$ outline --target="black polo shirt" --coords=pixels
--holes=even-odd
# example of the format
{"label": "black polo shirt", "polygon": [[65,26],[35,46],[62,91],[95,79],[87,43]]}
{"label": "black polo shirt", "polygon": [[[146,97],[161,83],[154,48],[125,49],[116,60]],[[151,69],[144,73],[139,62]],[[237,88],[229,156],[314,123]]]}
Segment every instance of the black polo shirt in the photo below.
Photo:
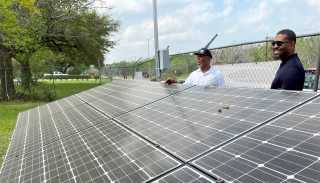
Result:
{"label": "black polo shirt", "polygon": [[289,56],[286,60],[282,61],[282,62],[272,83],[271,88],[271,89],[275,89],[296,90],[303,90],[305,75],[303,66],[297,54],[294,54]]}

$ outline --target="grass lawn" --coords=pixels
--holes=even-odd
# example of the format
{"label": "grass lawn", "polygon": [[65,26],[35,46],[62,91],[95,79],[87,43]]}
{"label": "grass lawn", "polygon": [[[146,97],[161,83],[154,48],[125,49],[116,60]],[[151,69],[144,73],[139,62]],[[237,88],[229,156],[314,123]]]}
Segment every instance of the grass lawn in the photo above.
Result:
{"label": "grass lawn", "polygon": [[[0,166],[3,160],[2,157],[7,149],[9,144],[9,139],[13,132],[17,119],[19,113],[26,110],[42,105],[47,103],[43,101],[32,102],[28,101],[10,101],[8,102],[0,102]],[[87,80],[80,81],[73,80],[75,81],[67,80],[69,81],[61,80],[55,81],[55,86],[57,98],[56,99],[64,98],[64,97],[68,96],[87,90],[94,87],[99,86],[99,81],[91,80],[87,81]],[[39,87],[46,87],[49,91],[53,93],[53,81],[45,81],[37,88],[42,89]],[[103,83],[110,81],[108,80],[104,80]]]}
{"label": "grass lawn", "polygon": [[[97,81],[96,82],[93,78],[92,80],[78,80],[80,81],[74,80],[67,80],[69,81],[63,80],[62,81],[58,80],[54,81],[55,84],[56,98],[57,99],[63,98],[86,90],[99,86],[100,84],[99,80]],[[53,82],[53,81],[46,81],[42,83],[45,87],[49,88],[49,90],[53,92],[54,91]],[[107,83],[109,81],[108,79]],[[106,83],[106,81],[103,82]]]}

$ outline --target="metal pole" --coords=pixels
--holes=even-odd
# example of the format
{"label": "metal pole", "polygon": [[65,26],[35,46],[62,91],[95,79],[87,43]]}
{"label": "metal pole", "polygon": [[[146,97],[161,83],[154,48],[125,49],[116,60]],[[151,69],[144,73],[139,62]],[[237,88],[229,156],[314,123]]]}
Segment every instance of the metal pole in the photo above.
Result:
{"label": "metal pole", "polygon": [[154,24],[154,38],[155,56],[156,72],[156,81],[159,82],[161,81],[160,62],[159,64],[159,54],[158,49],[159,51],[158,34],[158,30],[157,13],[157,0],[153,0],[153,14],[154,22],[153,20]]}
{"label": "metal pole", "polygon": [[101,74],[100,61],[98,57],[98,61],[99,73],[100,85],[102,85],[101,78]]}
{"label": "metal pole", "polygon": [[53,84],[55,96],[55,101],[56,99],[56,93],[54,81],[53,70],[51,61],[50,60],[51,72],[53,80]]}
{"label": "metal pole", "polygon": [[9,100],[7,89],[7,83],[6,72],[6,68],[5,70],[5,77],[6,89],[6,94]]}
{"label": "metal pole", "polygon": [[134,62],[133,67],[133,74],[132,77],[134,81],[134,67],[138,61],[141,61],[139,60],[143,57],[140,57],[139,59]]}
{"label": "metal pole", "polygon": [[318,59],[316,71],[315,78],[314,88],[313,91],[316,92],[317,92],[319,79],[320,67],[320,46],[319,44]]}
{"label": "metal pole", "polygon": [[[266,54],[265,61],[267,61],[267,50],[268,42],[266,42]],[[266,39],[267,41],[268,39],[268,33]]]}
{"label": "metal pole", "polygon": [[112,65],[114,65],[115,61],[110,65],[110,72],[111,76],[110,77],[112,82],[113,75],[112,70]]}

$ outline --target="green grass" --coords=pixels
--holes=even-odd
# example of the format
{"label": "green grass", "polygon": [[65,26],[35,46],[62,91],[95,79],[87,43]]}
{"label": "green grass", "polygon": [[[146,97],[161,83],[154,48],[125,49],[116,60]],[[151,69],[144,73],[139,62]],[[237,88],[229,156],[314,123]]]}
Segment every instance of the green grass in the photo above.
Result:
{"label": "green grass", "polygon": [[[64,98],[64,97],[68,96],[87,90],[100,85],[99,79],[98,81],[92,80],[82,80],[84,81],[78,80],[80,81],[75,80],[71,81],[72,80],[64,81],[66,80],[59,81],[61,80],[58,80],[54,81],[55,85],[56,97],[56,99]],[[42,84],[46,86],[50,91],[54,92],[53,81],[46,81]]]}
{"label": "green grass", "polygon": [[26,110],[45,104],[45,102],[29,102],[18,101],[14,101],[10,102],[0,102],[0,117],[1,115],[0,122],[0,166],[3,160],[2,157],[8,147],[9,143],[9,139],[11,136],[13,132],[17,119],[19,113]]}
{"label": "green grass", "polygon": [[[55,99],[57,100],[77,93],[99,86],[100,84],[99,80],[92,79],[90,80],[55,80],[53,86],[53,80],[49,81],[50,80],[38,80],[38,85],[32,85],[31,87],[31,91],[28,95],[26,100],[37,101],[45,101],[49,102]],[[19,91],[23,93],[23,89],[21,86],[17,87],[16,86],[16,91]],[[102,84],[106,83],[110,81],[109,79],[102,79]],[[54,91],[55,88],[55,93]]]}
{"label": "green grass", "polygon": [[[2,157],[8,147],[9,143],[9,139],[13,132],[17,119],[19,113],[26,110],[42,105],[47,103],[44,101],[31,102],[29,101],[11,101],[7,102],[0,102],[0,166],[3,160]],[[56,99],[64,98],[64,97],[68,96],[90,89],[94,87],[99,86],[99,81],[92,80],[86,81],[88,80],[80,81],[82,80],[76,81],[77,80],[72,81],[58,80],[55,81],[55,85],[57,97]],[[33,85],[33,89],[37,90],[41,90],[43,88],[47,89],[53,93],[53,81],[45,81],[37,87]],[[108,82],[110,80],[105,80],[104,83]]]}

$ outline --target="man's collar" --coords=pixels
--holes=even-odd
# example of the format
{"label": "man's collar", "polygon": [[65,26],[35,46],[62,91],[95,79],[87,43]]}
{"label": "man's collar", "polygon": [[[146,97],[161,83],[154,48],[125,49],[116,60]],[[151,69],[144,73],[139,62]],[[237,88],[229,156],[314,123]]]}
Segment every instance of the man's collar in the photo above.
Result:
{"label": "man's collar", "polygon": [[[211,65],[210,64],[210,69],[205,73],[213,72],[214,70],[213,66]],[[202,73],[201,69],[199,68],[195,71],[200,72]]]}

